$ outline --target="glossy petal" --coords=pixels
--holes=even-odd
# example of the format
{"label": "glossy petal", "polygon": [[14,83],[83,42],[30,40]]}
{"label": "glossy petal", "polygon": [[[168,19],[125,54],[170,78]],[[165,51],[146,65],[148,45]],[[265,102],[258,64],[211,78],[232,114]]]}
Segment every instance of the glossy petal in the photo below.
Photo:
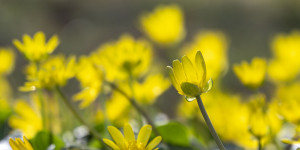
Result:
{"label": "glossy petal", "polygon": [[173,85],[176,89],[177,91],[181,91],[180,86],[174,74],[174,72],[172,68],[173,67],[167,66],[167,71],[168,69],[169,76]]}
{"label": "glossy petal", "polygon": [[126,142],[124,137],[120,131],[116,128],[112,126],[110,126],[109,125],[108,130],[113,139],[120,148],[121,149],[125,149],[126,147],[126,143],[124,142]]}
{"label": "glossy petal", "polygon": [[124,127],[124,132],[125,140],[128,141],[134,141],[135,140],[135,136],[133,131],[130,125],[128,124],[127,123]]}
{"label": "glossy petal", "polygon": [[142,143],[144,147],[145,146],[146,146],[149,140],[152,130],[152,129],[151,125],[146,125],[142,127],[138,135],[138,139],[137,140],[138,143]]}
{"label": "glossy petal", "polygon": [[162,138],[163,137],[159,136],[155,138],[147,145],[146,150],[152,150],[161,142]]}
{"label": "glossy petal", "polygon": [[41,31],[37,32],[34,36],[34,41],[37,46],[42,47],[44,46],[46,41],[45,34],[42,32]]}
{"label": "glossy petal", "polygon": [[176,78],[176,81],[177,79],[179,85],[183,82],[185,82],[187,80],[186,77],[182,64],[178,61],[180,60],[174,60],[173,63],[173,68],[174,74]]}
{"label": "glossy petal", "polygon": [[202,81],[199,84],[199,85],[201,88],[206,80],[206,68],[204,59],[202,55],[201,51],[197,51],[195,58],[195,63],[196,69],[195,69],[197,73],[198,79],[201,79],[198,81]]}
{"label": "glossy petal", "polygon": [[197,74],[192,63],[188,57],[187,56],[183,56],[182,59],[182,65],[188,81],[192,83],[196,83],[197,81]]}
{"label": "glossy petal", "polygon": [[114,150],[120,150],[120,148],[112,141],[108,139],[104,138],[103,141],[103,142],[113,149]]}

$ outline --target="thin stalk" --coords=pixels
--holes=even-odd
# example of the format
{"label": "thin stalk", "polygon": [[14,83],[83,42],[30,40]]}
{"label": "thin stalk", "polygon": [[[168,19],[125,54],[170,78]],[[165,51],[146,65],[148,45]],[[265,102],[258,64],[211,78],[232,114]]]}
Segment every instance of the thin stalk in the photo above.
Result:
{"label": "thin stalk", "polygon": [[113,83],[107,82],[110,86],[112,88],[117,91],[121,94],[128,99],[132,106],[135,107],[135,108],[146,120],[152,127],[155,134],[158,135],[159,135],[159,133],[155,125],[151,119],[148,115],[142,108],[143,107],[139,106],[137,102],[127,94],[121,89]]}
{"label": "thin stalk", "polygon": [[261,138],[258,138],[258,150],[262,150],[262,147]]}
{"label": "thin stalk", "polygon": [[100,141],[105,145],[100,134],[99,135],[97,131],[93,129],[93,127],[88,124],[82,117],[76,109],[70,102],[66,97],[58,86],[57,85],[56,90],[57,92],[66,105],[72,113],[78,120],[79,121],[84,125],[87,126],[90,131],[94,137],[98,139]]}
{"label": "thin stalk", "polygon": [[46,120],[47,116],[46,118],[46,107],[44,106],[46,106],[44,102],[44,99],[42,94],[42,90],[40,89],[38,89],[37,93],[38,91],[38,97],[40,102],[41,108],[42,122],[43,126],[42,124],[44,130],[48,130]]}
{"label": "thin stalk", "polygon": [[226,150],[215,130],[206,111],[204,105],[200,96],[201,95],[197,96],[196,97],[198,104],[199,108],[206,123],[210,132],[214,139],[220,150]]}

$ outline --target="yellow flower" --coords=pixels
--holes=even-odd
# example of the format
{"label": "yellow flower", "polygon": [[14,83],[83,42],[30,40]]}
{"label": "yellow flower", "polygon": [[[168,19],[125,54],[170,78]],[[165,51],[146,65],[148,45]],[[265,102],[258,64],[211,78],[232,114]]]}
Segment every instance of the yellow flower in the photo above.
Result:
{"label": "yellow flower", "polygon": [[170,81],[168,79],[164,78],[162,74],[156,74],[152,75],[149,75],[142,84],[136,81],[133,83],[133,87],[135,95],[136,100],[140,103],[145,104],[150,104],[154,103],[157,97],[161,95],[164,91],[168,89],[170,85]]}
{"label": "yellow flower", "polygon": [[[268,75],[272,81],[277,82],[275,83],[287,82],[292,80],[296,78],[299,73],[299,71],[300,67],[293,63],[291,63],[287,61],[283,61],[276,59],[272,59],[269,64],[267,69]],[[282,71],[283,70],[285,71]]]}
{"label": "yellow flower", "polygon": [[202,31],[204,32],[199,32],[194,38],[193,42],[191,43],[186,44],[181,50],[182,54],[186,54],[190,59],[194,59],[195,54],[200,49],[202,53],[205,60],[205,63],[207,67],[207,76],[211,77],[213,80],[218,78],[221,75],[227,70],[228,62],[227,57],[228,41],[223,33],[218,31]]}
{"label": "yellow flower", "polygon": [[59,40],[57,36],[55,35],[51,37],[47,43],[46,44],[45,34],[42,32],[40,31],[36,33],[33,38],[26,34],[23,35],[23,45],[19,40],[15,39],[13,40],[13,44],[17,47],[20,52],[23,53],[28,60],[35,62],[43,60],[48,57],[48,55],[52,53],[58,45],[59,44]]}
{"label": "yellow flower", "polygon": [[116,91],[114,93],[113,91],[112,97],[108,100],[106,101],[106,105],[105,109],[106,111],[106,115],[109,120],[109,121],[118,126],[123,126],[125,122],[128,122],[130,117],[130,108],[131,106],[127,98],[123,96],[123,95]]}
{"label": "yellow flower", "polygon": [[176,43],[180,41],[184,38],[185,34],[184,21],[184,17],[182,11],[179,6],[172,4],[174,5],[159,6],[154,9],[152,13],[145,14],[140,17],[140,23],[142,27],[142,29],[151,39],[152,40],[162,45],[170,45]]}
{"label": "yellow flower", "polygon": [[99,48],[96,52],[91,55],[91,58],[95,64],[104,68],[105,72],[106,79],[109,81],[129,79],[129,76],[138,77],[142,75],[147,72],[152,58],[152,48],[148,42],[143,40],[135,40],[132,36],[128,35],[123,35],[118,41],[105,44]]}
{"label": "yellow flower", "polygon": [[55,87],[56,86],[64,86],[67,82],[67,81],[75,76],[75,59],[77,59],[73,56],[67,59],[62,55],[57,55],[59,56],[55,56],[51,57],[44,62],[38,65],[32,63],[26,68],[26,72],[27,78],[29,81],[25,83],[25,85],[19,89],[22,91],[31,91],[36,89],[37,88],[45,88],[50,89]]}
{"label": "yellow flower", "polygon": [[[234,143],[238,145],[247,149],[256,148],[257,144],[255,140],[252,140],[252,136],[248,131],[250,111],[246,105],[240,101],[242,98],[236,95],[232,95],[225,93],[221,91],[216,88],[215,87],[212,91],[202,96],[204,100],[205,98],[204,104],[207,111],[210,115],[210,118],[218,135],[222,138],[222,141],[230,143]],[[194,120],[195,118],[199,118],[204,122],[198,107],[197,100],[189,103],[185,101],[181,101],[179,107],[178,111],[178,115],[179,115],[188,120],[187,122]]]}
{"label": "yellow flower", "polygon": [[240,80],[245,86],[256,89],[257,88],[261,85],[264,80],[266,72],[266,60],[264,59],[255,57],[254,59],[253,57],[251,64],[247,63],[246,61],[242,61],[241,64],[234,64],[233,69],[235,73]]}
{"label": "yellow flower", "polygon": [[177,90],[179,94],[184,95],[188,97],[195,97],[200,95],[210,90],[212,86],[212,82],[211,78],[207,83],[206,80],[206,68],[204,60],[202,55],[200,51],[198,51],[193,62],[186,56],[181,57],[182,63],[178,60],[174,60],[173,63],[173,68],[169,66],[167,66],[168,72],[173,85]]}
{"label": "yellow flower", "polygon": [[300,31],[295,30],[297,31],[293,31],[289,34],[287,34],[281,33],[276,35],[273,39],[271,46],[273,54],[273,58],[268,69],[268,73],[271,79],[276,82],[280,82],[289,81],[295,78],[299,73],[300,67],[300,63],[298,60],[300,56]]}
{"label": "yellow flower", "polygon": [[33,148],[30,143],[24,135],[23,138],[24,142],[19,138],[17,138],[14,140],[10,138],[9,141],[10,147],[11,145],[12,150],[33,150]]}
{"label": "yellow flower", "polygon": [[[14,115],[9,118],[9,124],[12,128],[19,129],[29,138],[32,138],[38,132],[42,130],[42,119],[38,110],[33,108],[23,100],[18,100],[14,106],[14,110],[16,113],[16,115]],[[37,107],[39,106],[34,106]]]}
{"label": "yellow flower", "polygon": [[11,73],[14,68],[14,64],[15,58],[14,54],[11,49],[5,48],[0,48],[0,76],[7,75]]}
{"label": "yellow flower", "polygon": [[148,144],[149,139],[152,131],[152,127],[150,125],[146,125],[142,127],[138,135],[137,139],[135,139],[135,136],[133,130],[129,124],[126,124],[124,127],[124,137],[123,135],[118,129],[112,126],[109,126],[108,129],[109,132],[114,141],[114,142],[108,139],[106,139],[104,138],[103,140],[111,149],[116,150],[156,150],[159,148],[154,148],[160,143],[162,139],[161,136],[159,136],[155,138]]}
{"label": "yellow flower", "polygon": [[280,115],[288,122],[293,123],[297,125],[300,125],[299,123],[300,121],[300,108],[299,110],[300,102],[300,92],[299,94],[300,87],[300,83],[298,82],[297,82],[290,85],[282,86],[280,86],[276,92],[276,96],[275,101],[277,105],[277,109]]}
{"label": "yellow flower", "polygon": [[103,79],[103,72],[92,63],[91,60],[85,57],[81,57],[77,66],[76,65],[77,70],[76,77],[79,81],[80,82],[82,89],[83,87],[82,91],[73,96],[73,99],[82,101],[80,105],[81,108],[84,108],[90,105],[98,96],[101,91],[102,87]]}

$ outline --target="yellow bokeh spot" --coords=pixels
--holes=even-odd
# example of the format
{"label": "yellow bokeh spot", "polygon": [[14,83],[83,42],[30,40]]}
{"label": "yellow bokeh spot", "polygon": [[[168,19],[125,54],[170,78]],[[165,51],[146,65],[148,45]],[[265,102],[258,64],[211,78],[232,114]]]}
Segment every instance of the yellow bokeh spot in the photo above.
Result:
{"label": "yellow bokeh spot", "polygon": [[148,35],[150,39],[164,46],[173,44],[178,42],[182,40],[185,36],[184,19],[183,12],[179,6],[172,4],[174,5],[161,5],[156,7],[153,11],[153,12],[145,14],[140,17],[140,23],[143,31]]}

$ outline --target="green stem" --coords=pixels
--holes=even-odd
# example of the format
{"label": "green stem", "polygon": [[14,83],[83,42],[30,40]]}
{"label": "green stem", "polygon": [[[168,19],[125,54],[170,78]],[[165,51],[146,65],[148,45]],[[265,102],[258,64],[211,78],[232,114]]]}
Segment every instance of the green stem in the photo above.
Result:
{"label": "green stem", "polygon": [[262,147],[261,138],[258,138],[258,150],[262,150]]}
{"label": "green stem", "polygon": [[197,96],[196,97],[198,104],[199,108],[206,123],[210,132],[214,139],[220,150],[226,150],[215,130],[206,111],[204,105],[200,96],[201,95]]}
{"label": "green stem", "polygon": [[42,122],[43,126],[42,124],[44,130],[48,130],[46,124],[46,117],[47,119],[46,114],[46,110],[45,106],[46,106],[44,102],[44,99],[42,94],[42,90],[40,89],[38,89],[38,97],[40,102],[41,108]]}
{"label": "green stem", "polygon": [[89,129],[93,136],[103,143],[105,145],[101,136],[97,131],[93,129],[93,127],[88,124],[81,116],[74,106],[70,102],[66,97],[58,86],[56,86],[56,90],[59,95],[69,109],[72,113],[78,120],[79,121]]}
{"label": "green stem", "polygon": [[159,135],[159,133],[156,127],[151,119],[148,115],[142,108],[143,107],[140,107],[136,101],[127,94],[121,89],[113,83],[107,82],[110,86],[112,88],[117,91],[121,94],[128,99],[132,106],[135,107],[136,110],[143,116],[144,116],[144,117],[148,123],[152,126],[153,130],[156,135]]}

